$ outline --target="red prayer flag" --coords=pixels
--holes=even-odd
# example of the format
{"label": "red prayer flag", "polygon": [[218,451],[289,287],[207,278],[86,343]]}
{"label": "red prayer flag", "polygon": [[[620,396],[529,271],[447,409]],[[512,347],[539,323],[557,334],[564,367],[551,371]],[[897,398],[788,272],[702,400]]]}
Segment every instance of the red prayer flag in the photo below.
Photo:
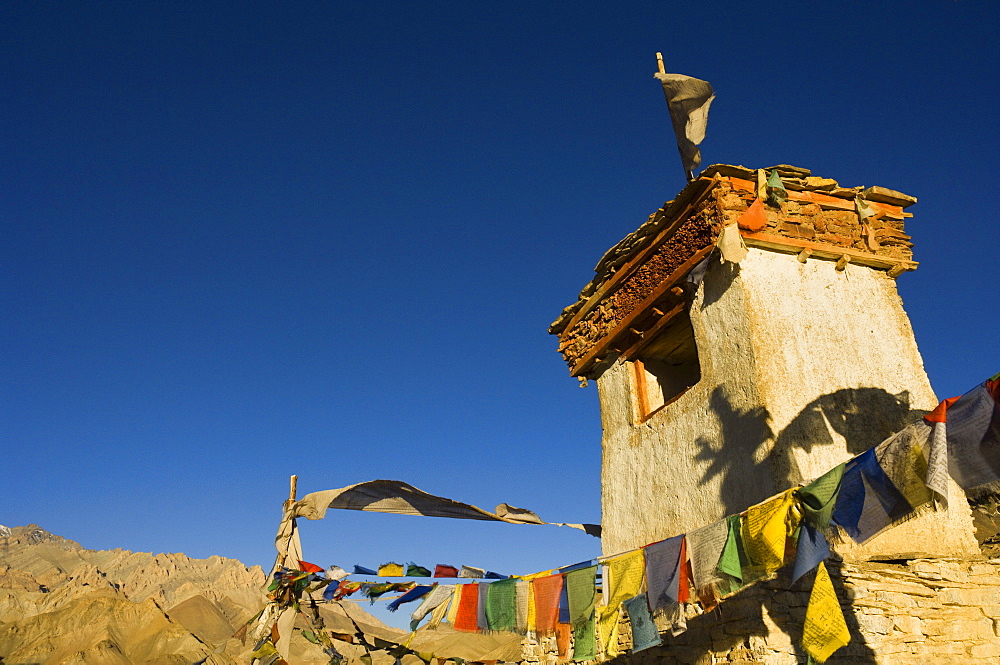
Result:
{"label": "red prayer flag", "polygon": [[317,573],[325,571],[323,568],[314,564],[307,562],[299,560],[299,570],[306,572]]}
{"label": "red prayer flag", "polygon": [[767,221],[766,214],[762,200],[758,197],[754,202],[737,220],[738,227],[754,233],[762,231],[767,228]]}
{"label": "red prayer flag", "polygon": [[556,636],[558,655],[562,658],[568,658],[571,643],[572,627],[570,624],[561,623],[557,625]]}
{"label": "red prayer flag", "polygon": [[479,632],[478,621],[478,597],[479,585],[475,583],[463,585],[461,589],[462,593],[460,598],[454,626],[455,630],[466,632]]}
{"label": "red prayer flag", "polygon": [[534,594],[536,617],[536,629],[539,634],[550,634],[556,631],[559,613],[558,606],[563,584],[563,574],[556,574],[532,580],[532,587]]}
{"label": "red prayer flag", "polygon": [[441,564],[436,564],[433,577],[457,578],[459,573],[458,569],[452,566]]}
{"label": "red prayer flag", "polygon": [[924,420],[929,423],[947,422],[947,409],[959,399],[959,396],[942,400],[936,408],[931,412],[924,416]]}
{"label": "red prayer flag", "polygon": [[687,603],[690,597],[689,584],[689,568],[690,564],[687,557],[686,546],[686,537],[681,543],[679,568],[680,568],[678,584],[677,599],[679,603]]}

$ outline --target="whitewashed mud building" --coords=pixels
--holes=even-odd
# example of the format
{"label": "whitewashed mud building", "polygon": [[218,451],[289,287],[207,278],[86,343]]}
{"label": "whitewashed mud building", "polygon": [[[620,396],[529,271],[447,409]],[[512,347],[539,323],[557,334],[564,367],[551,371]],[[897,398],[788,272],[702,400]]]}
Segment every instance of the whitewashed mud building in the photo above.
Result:
{"label": "whitewashed mud building", "polygon": [[[550,327],[572,376],[597,382],[603,426],[602,515],[604,554],[622,552],[709,524],[819,475],[882,441],[937,405],[894,280],[916,266],[905,227],[913,197],[881,187],[846,188],[797,167],[774,166],[787,191],[769,191],[760,171],[716,164],[705,171],[599,260],[594,279]],[[827,662],[884,664],[1000,662],[1000,563],[983,555],[965,493],[953,483],[948,511],[927,512],[883,533],[862,546],[839,542],[830,568],[853,638]],[[687,632],[664,638],[664,645],[620,658],[653,663],[802,663],[807,658],[798,646],[809,589],[791,585],[785,576],[745,589],[710,612],[689,618]]]}

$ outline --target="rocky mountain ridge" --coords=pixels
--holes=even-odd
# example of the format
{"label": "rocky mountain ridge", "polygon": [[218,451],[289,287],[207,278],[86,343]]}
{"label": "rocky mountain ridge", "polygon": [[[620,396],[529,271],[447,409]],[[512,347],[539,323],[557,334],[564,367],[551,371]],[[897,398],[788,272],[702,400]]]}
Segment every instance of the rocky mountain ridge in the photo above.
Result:
{"label": "rocky mountain ridge", "polygon": [[[262,589],[266,576],[259,566],[248,567],[236,560],[215,556],[197,560],[182,554],[152,554],[122,550],[91,550],[34,525],[0,528],[0,665],[231,665],[249,663],[254,645],[233,636],[266,605]],[[448,623],[435,630],[421,630],[412,639],[412,648],[470,660],[519,660],[521,637],[513,633],[481,634],[457,633]],[[354,602],[321,604],[320,611],[327,630],[351,636],[359,630],[369,638],[397,644],[407,639],[407,632],[387,626]],[[296,618],[289,660],[296,665],[318,665],[330,662],[320,647],[303,636],[308,623]],[[337,641],[337,650],[354,662],[366,651],[351,638],[351,643]],[[391,665],[396,659],[383,650],[372,653],[372,665]],[[403,665],[423,665],[417,656],[403,656]]]}
{"label": "rocky mountain ridge", "polygon": [[35,524],[21,527],[0,527],[0,661],[6,665],[22,664],[59,665],[66,663],[213,663],[220,665],[245,661],[248,646],[231,637],[237,628],[258,612],[265,602],[261,589],[266,576],[259,566],[247,567],[239,561],[216,556],[197,560],[182,554],[135,553],[121,549],[97,551],[85,549],[80,544],[48,532]]}

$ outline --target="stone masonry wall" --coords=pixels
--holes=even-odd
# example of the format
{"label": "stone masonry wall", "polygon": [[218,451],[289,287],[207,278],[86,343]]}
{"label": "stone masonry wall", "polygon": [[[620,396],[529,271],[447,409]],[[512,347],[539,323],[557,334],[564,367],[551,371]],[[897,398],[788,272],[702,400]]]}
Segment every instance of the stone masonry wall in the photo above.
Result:
{"label": "stone masonry wall", "polygon": [[[834,665],[937,665],[1000,662],[1000,559],[953,558],[827,564],[851,634],[851,643],[834,654],[826,663]],[[665,635],[663,646],[615,658],[614,665],[794,665],[806,662],[806,655],[799,645],[812,581],[811,573],[792,586],[786,576],[753,585],[723,601],[711,612],[689,618],[686,631],[676,636]],[[525,651],[526,663],[557,663],[554,645],[543,643]],[[628,647],[628,630],[623,630],[623,647]]]}

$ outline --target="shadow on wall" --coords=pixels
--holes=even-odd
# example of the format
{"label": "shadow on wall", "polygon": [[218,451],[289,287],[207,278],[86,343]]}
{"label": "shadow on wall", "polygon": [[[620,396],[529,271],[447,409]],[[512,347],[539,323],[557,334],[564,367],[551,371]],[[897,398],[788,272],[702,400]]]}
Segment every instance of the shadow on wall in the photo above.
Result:
{"label": "shadow on wall", "polygon": [[[894,395],[880,388],[843,389],[821,396],[810,403],[779,433],[773,432],[770,413],[764,407],[740,408],[725,386],[718,386],[710,396],[710,410],[718,421],[719,441],[699,437],[697,459],[707,464],[701,483],[720,478],[720,497],[727,514],[733,514],[811,478],[803,478],[794,459],[798,450],[808,454],[818,447],[843,444],[851,456],[865,451],[926,413],[910,408],[908,392]],[[712,653],[742,653],[749,662],[766,662],[770,651],[765,642],[773,624],[791,637],[795,659],[802,664],[808,658],[799,646],[806,607],[814,573],[791,585],[791,566],[785,566],[774,581],[756,583],[720,604],[715,610],[689,621],[688,630],[679,636],[665,638],[664,647],[637,654],[641,665],[654,654],[657,665],[712,662]],[[876,664],[874,651],[864,642],[858,622],[850,607],[849,597],[834,563],[830,562],[832,580],[842,605],[852,640],[851,644],[835,653],[828,663]],[[770,445],[770,454],[761,456]]]}
{"label": "shadow on wall", "polygon": [[[910,424],[928,412],[911,409],[907,392],[894,395],[880,388],[843,389],[821,396],[810,403],[779,433],[772,431],[769,412],[763,406],[743,410],[734,404],[725,386],[714,389],[710,398],[710,410],[719,422],[720,441],[700,437],[697,441],[698,451],[696,459],[707,464],[701,484],[720,477],[720,498],[727,514],[735,514],[784,490],[812,479],[803,477],[796,462],[796,451],[812,452],[815,447],[834,445],[842,438],[849,454],[856,455],[876,445],[895,432]],[[774,440],[771,452],[761,459],[761,453]]]}
{"label": "shadow on wall", "polygon": [[[774,656],[771,651],[780,651],[794,656],[797,663],[807,663],[807,655],[801,647],[801,642],[806,608],[815,573],[810,573],[794,584],[790,584],[790,570],[784,568],[774,580],[756,583],[722,602],[712,611],[689,620],[687,631],[676,636],[665,635],[662,646],[618,659],[614,662],[632,665],[709,665],[716,660],[712,654],[729,656],[728,662],[762,663],[773,662],[788,662],[788,656]],[[830,562],[828,566],[837,596],[840,600],[851,639],[848,645],[840,649],[827,661],[827,665],[874,665],[878,662],[874,651],[863,639],[857,618],[851,610],[848,592],[844,586],[836,563]],[[791,647],[781,639],[774,639],[773,626],[790,637]]]}

